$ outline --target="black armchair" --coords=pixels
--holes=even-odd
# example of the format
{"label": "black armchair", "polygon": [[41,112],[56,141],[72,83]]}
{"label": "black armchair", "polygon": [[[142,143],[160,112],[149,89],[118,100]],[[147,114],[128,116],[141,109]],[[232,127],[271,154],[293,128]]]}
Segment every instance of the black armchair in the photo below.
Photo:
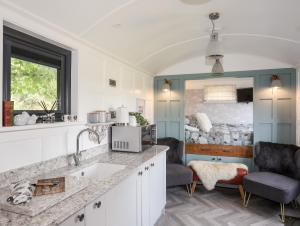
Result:
{"label": "black armchair", "polygon": [[255,148],[255,163],[259,171],[248,174],[244,178],[244,184],[245,194],[244,205],[247,207],[251,194],[254,194],[273,201],[280,203],[281,211],[281,221],[284,222],[285,218],[285,205],[295,200],[300,191],[300,151],[299,147],[292,145],[278,144],[266,142],[259,142]]}
{"label": "black armchair", "polygon": [[185,166],[182,161],[184,143],[174,138],[168,137],[164,138],[161,138],[156,142],[160,145],[164,145],[169,146],[170,149],[169,149],[167,153],[166,176],[166,181],[167,187],[177,186],[182,185],[186,185],[189,194],[191,194],[191,189],[192,177],[193,173],[191,169],[190,168]]}

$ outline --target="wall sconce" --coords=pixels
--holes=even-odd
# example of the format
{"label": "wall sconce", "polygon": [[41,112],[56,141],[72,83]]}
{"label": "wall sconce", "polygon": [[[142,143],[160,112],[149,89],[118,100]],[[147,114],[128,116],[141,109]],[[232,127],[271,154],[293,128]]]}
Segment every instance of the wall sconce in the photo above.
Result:
{"label": "wall sconce", "polygon": [[162,87],[163,92],[166,92],[170,91],[172,83],[172,81],[170,80],[165,79],[164,82],[163,89]]}
{"label": "wall sconce", "polygon": [[278,75],[272,75],[271,82],[271,87],[274,88],[278,88],[282,87],[282,84],[280,79]]}

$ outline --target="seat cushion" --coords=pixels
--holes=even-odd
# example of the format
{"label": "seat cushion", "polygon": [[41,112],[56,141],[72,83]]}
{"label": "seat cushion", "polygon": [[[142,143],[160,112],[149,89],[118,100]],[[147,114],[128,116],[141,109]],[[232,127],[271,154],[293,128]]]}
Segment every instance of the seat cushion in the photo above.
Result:
{"label": "seat cushion", "polygon": [[193,174],[191,169],[190,168],[180,164],[167,164],[166,167],[166,179],[167,187],[176,186],[180,185],[191,184],[192,182],[192,178]]}
{"label": "seat cushion", "polygon": [[248,174],[244,178],[244,187],[245,191],[250,192],[254,194],[271,200],[276,202],[288,204],[297,197],[300,191],[300,185],[299,181],[286,176],[270,172],[256,172]]}

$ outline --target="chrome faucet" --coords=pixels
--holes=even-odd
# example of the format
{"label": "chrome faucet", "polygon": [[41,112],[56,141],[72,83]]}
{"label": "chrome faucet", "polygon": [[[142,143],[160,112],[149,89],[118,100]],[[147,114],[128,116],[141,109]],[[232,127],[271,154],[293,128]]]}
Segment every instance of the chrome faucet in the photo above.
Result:
{"label": "chrome faucet", "polygon": [[96,135],[98,143],[100,144],[100,137],[98,133],[96,131],[89,128],[87,128],[83,130],[78,133],[77,138],[76,149],[76,153],[73,154],[74,162],[75,162],[75,166],[79,166],[80,164],[81,151],[79,149],[79,140],[81,135],[85,132],[94,133]]}

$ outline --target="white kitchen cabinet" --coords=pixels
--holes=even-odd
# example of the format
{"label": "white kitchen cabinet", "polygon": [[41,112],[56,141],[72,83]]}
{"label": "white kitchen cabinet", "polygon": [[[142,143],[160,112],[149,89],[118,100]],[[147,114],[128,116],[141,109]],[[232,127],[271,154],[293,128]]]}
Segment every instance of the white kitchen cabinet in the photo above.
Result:
{"label": "white kitchen cabinet", "polygon": [[151,164],[147,163],[143,166],[143,173],[141,177],[142,183],[141,191],[142,193],[142,200],[141,198],[142,206],[142,226],[150,226],[150,212],[149,208],[150,202],[150,173],[149,168],[150,170],[150,165]]}
{"label": "white kitchen cabinet", "polygon": [[130,176],[123,181],[118,185],[107,193],[106,199],[107,213],[106,218],[107,216],[107,226],[137,226],[137,191],[136,186],[137,176],[134,172],[134,174]]}
{"label": "white kitchen cabinet", "polygon": [[137,180],[137,205],[141,207],[141,211],[138,211],[137,218],[138,226],[153,226],[159,218],[165,206],[166,202],[166,154],[162,153],[156,157],[146,162],[143,166],[139,168]]}
{"label": "white kitchen cabinet", "polygon": [[59,226],[141,226],[154,226],[164,209],[166,202],[166,153],[164,152],[151,159],[138,168],[133,174],[126,178],[119,184],[111,190],[86,206],[84,210],[80,211],[69,218]]}
{"label": "white kitchen cabinet", "polygon": [[164,153],[154,158],[150,163],[150,181],[149,185],[150,195],[150,225],[153,226],[161,215],[166,203],[166,157],[165,153]]}
{"label": "white kitchen cabinet", "polygon": [[107,209],[106,203],[105,196],[101,196],[101,197],[97,199],[85,207],[85,226],[106,226],[106,207]]}
{"label": "white kitchen cabinet", "polygon": [[78,212],[67,219],[67,220],[60,224],[60,226],[85,226],[85,217],[84,210],[82,210]]}

